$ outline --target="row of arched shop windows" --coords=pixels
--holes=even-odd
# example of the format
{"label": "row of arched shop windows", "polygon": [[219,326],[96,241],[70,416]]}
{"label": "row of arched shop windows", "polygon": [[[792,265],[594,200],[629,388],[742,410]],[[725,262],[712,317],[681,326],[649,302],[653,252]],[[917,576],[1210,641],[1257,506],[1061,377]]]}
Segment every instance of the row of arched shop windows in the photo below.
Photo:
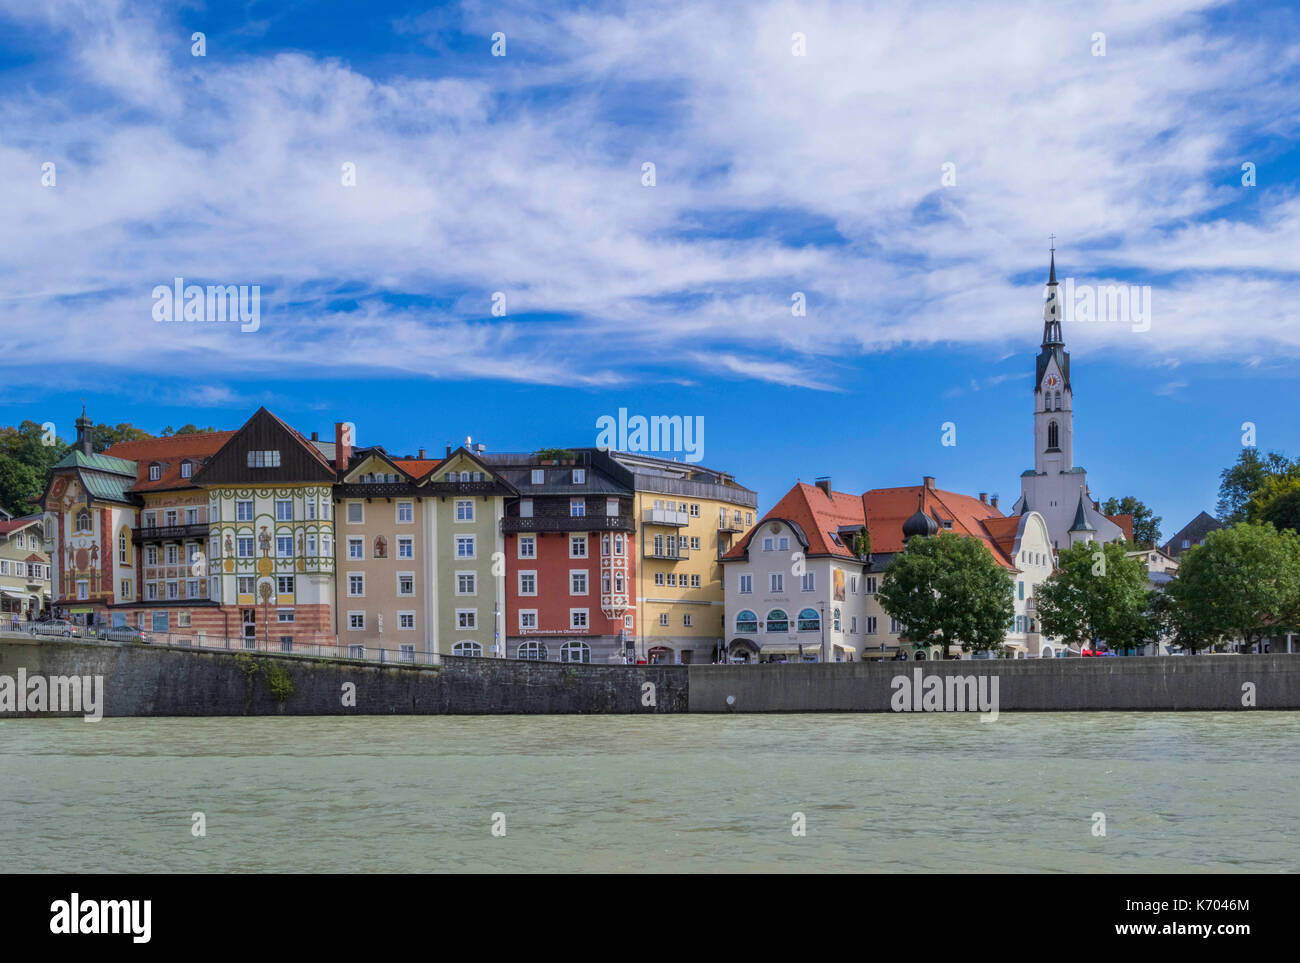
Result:
{"label": "row of arched shop windows", "polygon": [[[588,644],[578,641],[569,641],[561,645],[559,653],[561,662],[576,662],[589,663],[591,659],[591,650]],[[549,657],[549,648],[543,641],[529,641],[519,644],[516,657],[523,660],[546,661]],[[462,656],[482,657],[483,653],[482,645],[473,641],[464,641],[453,644],[453,655]]]}
{"label": "row of arched shop windows", "polygon": [[[767,632],[776,633],[788,633],[790,624],[790,620],[785,610],[777,608],[768,612],[763,622]],[[806,608],[799,612],[795,623],[797,632],[820,631],[821,625],[821,615],[816,609]],[[736,617],[735,624],[737,633],[758,633],[759,623],[756,613],[751,610],[742,610]],[[836,607],[833,611],[833,626],[838,632],[841,624],[841,610]]]}

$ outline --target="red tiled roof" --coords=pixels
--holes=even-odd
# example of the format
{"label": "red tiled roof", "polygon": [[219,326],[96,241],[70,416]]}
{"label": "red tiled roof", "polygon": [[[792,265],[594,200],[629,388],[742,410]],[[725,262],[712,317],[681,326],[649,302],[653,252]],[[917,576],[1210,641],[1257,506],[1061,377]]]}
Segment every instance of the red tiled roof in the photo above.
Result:
{"label": "red tiled roof", "polygon": [[1120,527],[1124,533],[1125,539],[1129,542],[1134,542],[1133,531],[1134,520],[1132,514],[1120,514],[1106,517]]}
{"label": "red tiled roof", "polygon": [[[112,457],[138,462],[137,478],[130,490],[136,492],[164,490],[193,487],[192,479],[181,478],[181,463],[187,459],[194,462],[195,474],[203,461],[215,454],[236,433],[233,431],[219,431],[119,442],[103,453]],[[149,464],[160,461],[163,469],[161,477],[155,481],[149,480]]]}
{"label": "red tiled roof", "polygon": [[815,486],[798,482],[723,558],[743,558],[750,542],[765,521],[781,517],[799,525],[808,539],[807,554],[854,558],[849,538],[842,538],[838,545],[829,537],[841,527],[868,527],[872,553],[894,553],[904,550],[903,523],[922,506],[926,513],[951,522],[951,531],[979,539],[1002,567],[1014,568],[1012,559],[1019,518],[1002,516],[1000,511],[974,497],[922,486],[870,490],[861,497],[833,491],[830,496]]}
{"label": "red tiled roof", "polygon": [[441,460],[435,459],[393,459],[393,463],[401,470],[405,472],[414,479],[418,480],[423,478],[439,464]]}
{"label": "red tiled roof", "polygon": [[40,516],[23,516],[9,520],[0,519],[0,534],[7,535],[26,527],[36,524],[40,521]]}

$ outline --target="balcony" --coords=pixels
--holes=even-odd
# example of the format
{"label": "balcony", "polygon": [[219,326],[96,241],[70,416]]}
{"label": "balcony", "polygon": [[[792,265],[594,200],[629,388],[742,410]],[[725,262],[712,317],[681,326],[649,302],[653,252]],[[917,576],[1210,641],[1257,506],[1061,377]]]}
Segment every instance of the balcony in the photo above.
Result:
{"label": "balcony", "polygon": [[719,518],[718,531],[721,533],[742,533],[745,529],[741,522],[732,519],[728,520]]}
{"label": "balcony", "polygon": [[674,561],[689,560],[691,553],[691,549],[680,546],[673,548],[663,546],[655,547],[646,548],[645,557],[651,559]]}
{"label": "balcony", "polygon": [[132,535],[132,541],[136,544],[146,541],[162,541],[196,539],[207,539],[210,527],[206,524],[193,524],[191,525],[156,526],[148,526],[135,530]]}
{"label": "balcony", "polygon": [[503,534],[541,532],[555,532],[560,533],[598,531],[619,531],[630,532],[634,530],[634,520],[629,516],[587,515],[589,516],[534,516],[530,517],[510,516],[502,518],[501,525]]}
{"label": "balcony", "polygon": [[660,508],[652,508],[645,511],[643,518],[644,524],[677,527],[683,527],[689,524],[689,518],[688,513]]}

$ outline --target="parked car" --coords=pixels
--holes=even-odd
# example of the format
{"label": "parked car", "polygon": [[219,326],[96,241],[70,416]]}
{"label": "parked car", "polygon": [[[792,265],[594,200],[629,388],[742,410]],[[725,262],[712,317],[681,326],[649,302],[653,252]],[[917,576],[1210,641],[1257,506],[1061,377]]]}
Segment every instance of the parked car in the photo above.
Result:
{"label": "parked car", "polygon": [[152,641],[150,636],[139,628],[127,626],[116,626],[101,629],[99,637],[109,641],[135,643],[147,643]]}
{"label": "parked car", "polygon": [[29,623],[29,633],[34,636],[39,635],[49,635],[67,638],[82,635],[81,629],[68,620],[56,619]]}

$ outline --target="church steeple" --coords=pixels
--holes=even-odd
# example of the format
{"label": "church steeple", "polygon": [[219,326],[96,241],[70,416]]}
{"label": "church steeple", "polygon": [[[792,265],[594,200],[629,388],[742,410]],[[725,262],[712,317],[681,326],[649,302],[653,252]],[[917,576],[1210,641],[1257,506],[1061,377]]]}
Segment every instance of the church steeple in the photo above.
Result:
{"label": "church steeple", "polygon": [[1054,241],[1051,250],[1051,259],[1047,293],[1044,308],[1044,322],[1043,347],[1056,346],[1064,344],[1061,328],[1061,308],[1057,290],[1058,284],[1056,277],[1054,258]]}

